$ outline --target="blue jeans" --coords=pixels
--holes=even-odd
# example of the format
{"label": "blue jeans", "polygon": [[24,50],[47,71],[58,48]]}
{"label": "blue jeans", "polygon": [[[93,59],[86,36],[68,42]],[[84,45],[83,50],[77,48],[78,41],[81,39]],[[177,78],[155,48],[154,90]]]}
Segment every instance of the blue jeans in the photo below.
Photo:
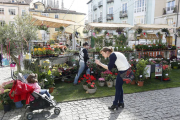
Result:
{"label": "blue jeans", "polygon": [[41,89],[41,91],[39,92],[41,95],[46,94],[50,99],[50,95],[49,92],[45,89]]}
{"label": "blue jeans", "polygon": [[124,82],[123,81],[123,80],[120,76],[120,74],[124,73],[122,72],[127,72],[125,71],[121,71],[121,73],[119,72],[116,79],[116,84],[115,88],[116,88],[115,98],[113,102],[113,106],[114,104],[115,106],[119,104],[117,103],[123,103],[123,90],[122,86]]}
{"label": "blue jeans", "polygon": [[[75,79],[74,80],[74,84],[77,84],[78,82],[78,80],[83,71],[84,71],[85,67],[85,63],[82,61],[80,61],[79,64],[79,69],[77,74],[76,75]],[[89,67],[86,71],[86,74],[90,74],[90,70]]]}

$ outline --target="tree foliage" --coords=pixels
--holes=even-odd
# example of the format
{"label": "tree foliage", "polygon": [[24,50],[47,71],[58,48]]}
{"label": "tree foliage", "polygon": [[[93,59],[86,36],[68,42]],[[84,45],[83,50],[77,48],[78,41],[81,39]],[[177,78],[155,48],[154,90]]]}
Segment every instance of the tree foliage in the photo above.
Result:
{"label": "tree foliage", "polygon": [[[7,48],[8,45],[8,49],[9,49],[9,45],[10,43],[10,55],[13,60],[19,65],[17,54],[18,55],[20,55],[20,53],[24,53],[23,54],[28,51],[29,44],[31,40],[33,40],[37,39],[37,27],[33,25],[32,18],[30,15],[27,15],[23,16],[16,16],[15,18],[15,22],[12,24],[8,25],[0,26],[0,43],[3,47],[3,54],[6,53],[8,53],[9,55],[9,50],[8,51]],[[18,71],[22,70],[21,69],[20,66],[18,66]]]}

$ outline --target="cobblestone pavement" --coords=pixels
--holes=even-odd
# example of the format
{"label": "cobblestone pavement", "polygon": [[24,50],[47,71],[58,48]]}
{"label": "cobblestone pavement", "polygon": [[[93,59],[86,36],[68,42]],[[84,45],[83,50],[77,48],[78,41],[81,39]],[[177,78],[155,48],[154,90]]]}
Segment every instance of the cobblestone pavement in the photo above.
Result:
{"label": "cobblestone pavement", "polygon": [[[68,102],[59,103],[57,106],[61,107],[61,112],[59,116],[55,115],[54,114],[54,109],[49,110],[44,110],[34,111],[34,116],[33,120],[180,120],[180,87],[176,88],[174,88],[159,90],[145,92],[129,94],[125,94],[124,97],[125,107],[123,110],[122,108],[114,111],[110,111],[107,107],[111,105],[114,98],[115,97],[107,97],[92,99],[83,100]],[[0,120],[24,120],[25,118],[25,110],[23,107],[22,109],[18,109],[12,110],[4,115],[3,111],[0,111]]]}

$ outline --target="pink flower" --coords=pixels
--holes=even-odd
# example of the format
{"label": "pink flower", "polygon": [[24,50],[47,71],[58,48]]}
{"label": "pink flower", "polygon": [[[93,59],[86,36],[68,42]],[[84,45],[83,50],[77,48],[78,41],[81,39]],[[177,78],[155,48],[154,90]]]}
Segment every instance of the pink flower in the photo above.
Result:
{"label": "pink flower", "polygon": [[92,88],[94,88],[94,85],[91,85]]}
{"label": "pink flower", "polygon": [[99,81],[105,81],[105,79],[103,78],[99,78]]}

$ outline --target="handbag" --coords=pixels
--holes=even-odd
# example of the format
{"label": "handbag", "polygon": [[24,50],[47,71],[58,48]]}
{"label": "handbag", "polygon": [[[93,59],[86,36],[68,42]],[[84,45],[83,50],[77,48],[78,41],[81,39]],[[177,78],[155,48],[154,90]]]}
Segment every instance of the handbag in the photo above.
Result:
{"label": "handbag", "polygon": [[130,67],[127,71],[121,74],[120,75],[120,76],[126,84],[127,84],[131,83],[134,79],[135,77],[133,72]]}

